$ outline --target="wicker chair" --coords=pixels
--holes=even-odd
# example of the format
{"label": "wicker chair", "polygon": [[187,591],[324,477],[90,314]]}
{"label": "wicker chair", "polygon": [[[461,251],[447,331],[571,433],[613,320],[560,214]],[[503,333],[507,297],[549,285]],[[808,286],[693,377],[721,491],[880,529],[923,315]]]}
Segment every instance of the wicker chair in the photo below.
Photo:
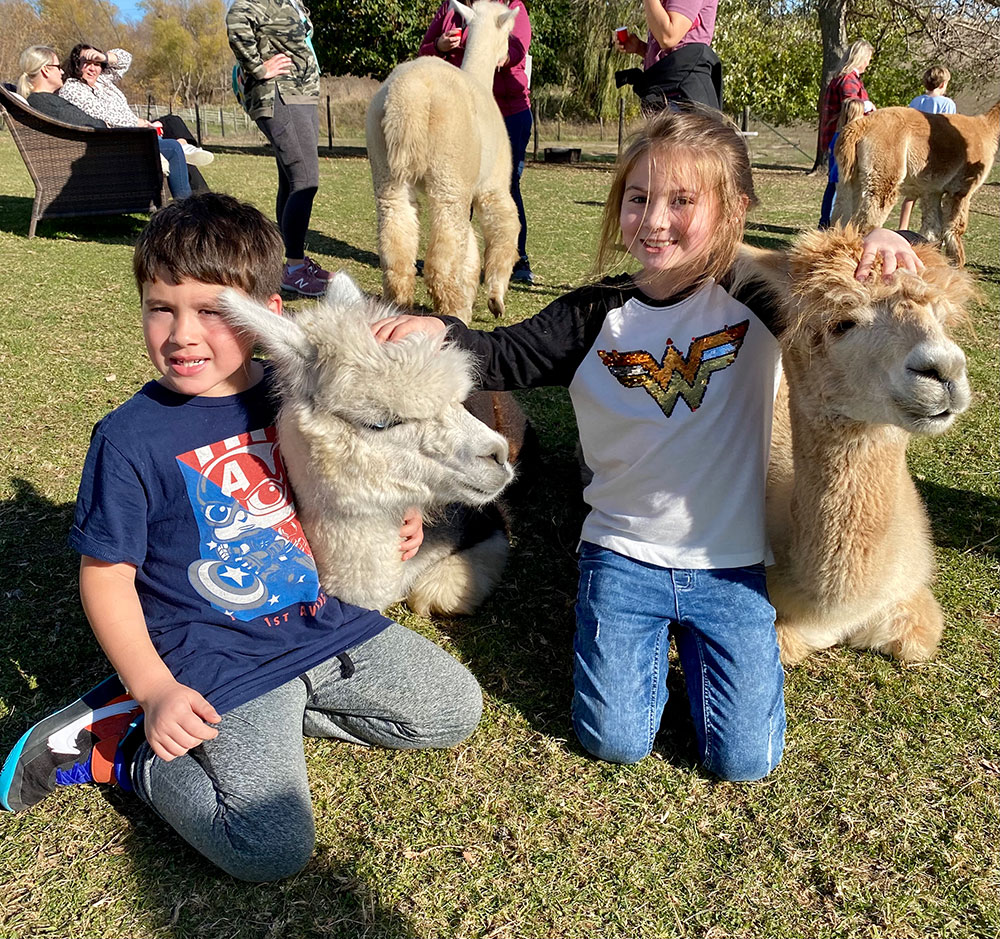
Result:
{"label": "wicker chair", "polygon": [[94,129],[67,124],[41,114],[0,86],[0,114],[11,133],[36,189],[28,233],[29,238],[34,237],[38,220],[46,218],[149,212],[163,204],[166,195],[156,132],[149,128],[122,128]]}

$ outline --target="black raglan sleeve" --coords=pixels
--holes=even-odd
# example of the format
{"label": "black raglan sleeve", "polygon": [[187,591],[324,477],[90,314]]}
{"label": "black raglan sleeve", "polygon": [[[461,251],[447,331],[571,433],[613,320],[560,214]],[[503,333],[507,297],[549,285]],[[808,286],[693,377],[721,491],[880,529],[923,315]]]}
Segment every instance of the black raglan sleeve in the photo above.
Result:
{"label": "black raglan sleeve", "polygon": [[608,311],[622,304],[629,294],[616,284],[597,284],[581,288],[553,302],[533,317],[511,326],[501,327],[489,332],[470,329],[453,317],[441,317],[449,328],[449,339],[474,353],[478,360],[478,380],[480,389],[497,391],[553,385],[568,386],[581,362],[596,340]]}

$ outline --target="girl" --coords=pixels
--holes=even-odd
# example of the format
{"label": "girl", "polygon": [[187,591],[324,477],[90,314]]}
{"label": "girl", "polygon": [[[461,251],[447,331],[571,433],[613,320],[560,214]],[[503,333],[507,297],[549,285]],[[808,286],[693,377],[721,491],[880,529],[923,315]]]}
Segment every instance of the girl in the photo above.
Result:
{"label": "girl", "polygon": [[[773,401],[780,373],[774,311],[751,290],[731,294],[725,286],[754,197],[748,155],[736,128],[709,115],[666,110],[652,118],[620,160],[604,211],[597,265],[626,250],[640,270],[577,289],[523,323],[481,334],[449,318],[452,339],[482,356],[483,387],[495,389],[567,384],[593,480],[583,494],[591,507],[581,535],[572,721],[579,740],[590,753],[611,762],[633,763],[650,754],[667,697],[667,650],[673,634],[686,680],[701,762],[723,779],[750,780],[769,774],[781,757],[784,734],[783,674],[765,582],[764,494]],[[879,230],[869,237],[858,276],[866,276],[878,251],[889,274],[899,261],[914,270],[917,260],[901,237]],[[443,334],[447,324],[440,319],[400,315],[373,325],[377,338],[396,340],[415,330]]]}
{"label": "girl", "polygon": [[[839,180],[839,169],[835,153],[836,143],[839,138],[840,133],[847,124],[862,117],[864,113],[863,102],[859,99],[853,98],[845,101],[841,109],[836,131],[831,139],[828,149],[828,182],[822,201],[819,228],[827,228],[831,226],[833,207],[835,203],[836,191]],[[900,228],[905,227],[901,219]]]}

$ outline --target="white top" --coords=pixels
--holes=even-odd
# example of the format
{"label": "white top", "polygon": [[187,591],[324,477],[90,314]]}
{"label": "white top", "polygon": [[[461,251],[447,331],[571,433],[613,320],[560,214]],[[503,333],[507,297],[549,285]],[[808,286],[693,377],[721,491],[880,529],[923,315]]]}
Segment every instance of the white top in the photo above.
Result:
{"label": "white top", "polygon": [[680,302],[664,305],[633,298],[607,315],[591,354],[586,355],[569,386],[586,462],[595,475],[583,495],[592,509],[582,528],[582,539],[638,560],[669,568],[706,569],[740,567],[770,560],[765,531],[764,499],[774,400],[781,375],[779,345],[765,324],[721,287],[711,282]]}

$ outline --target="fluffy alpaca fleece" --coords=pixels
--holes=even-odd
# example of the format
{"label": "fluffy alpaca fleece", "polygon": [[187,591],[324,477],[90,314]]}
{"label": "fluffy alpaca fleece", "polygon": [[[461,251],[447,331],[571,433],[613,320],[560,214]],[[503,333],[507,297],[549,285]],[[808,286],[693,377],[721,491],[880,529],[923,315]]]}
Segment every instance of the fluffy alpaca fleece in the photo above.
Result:
{"label": "fluffy alpaca fleece", "polygon": [[481,224],[485,246],[485,280],[490,311],[501,317],[510,274],[517,255],[518,216],[510,191],[511,153],[504,122],[492,93],[494,70],[507,57],[508,39],[517,12],[500,3],[479,0],[470,8],[451,0],[468,24],[468,39],[461,69],[433,57],[421,57],[396,67],[373,97],[367,113],[366,140],[376,200],[378,249],[383,273],[384,298],[405,308],[413,305],[419,236],[417,190],[426,192],[430,229],[423,274],[436,311],[469,322],[480,274],[479,250],[469,213],[473,206]]}
{"label": "fluffy alpaca fleece", "polygon": [[929,659],[936,650],[943,627],[942,611],[928,588],[934,567],[928,517],[906,466],[905,451],[910,434],[943,434],[971,401],[964,354],[946,334],[975,290],[969,276],[950,267],[933,247],[917,248],[926,268],[920,276],[901,272],[888,286],[875,274],[864,284],[852,276],[861,253],[861,236],[851,229],[804,234],[787,254],[746,249],[740,263],[741,275],[765,279],[781,304],[786,326],[780,341],[785,381],[776,408],[767,494],[768,533],[776,561],[768,570],[768,588],[778,615],[778,632],[783,662],[796,663],[812,652],[838,644],[874,649],[908,662]]}
{"label": "fluffy alpaca fleece", "polygon": [[[471,532],[467,506],[483,506],[495,499],[513,477],[505,439],[469,414],[462,406],[472,387],[472,363],[467,352],[418,333],[398,342],[379,344],[371,334],[370,323],[394,312],[363,295],[342,272],[332,280],[325,300],[290,319],[278,316],[233,290],[224,292],[222,302],[229,321],[253,334],[273,358],[280,398],[277,427],[283,460],[295,493],[297,509],[312,548],[323,588],[329,594],[356,605],[379,610],[405,598],[416,612],[466,613],[478,605],[499,579],[507,553],[506,535],[495,527]],[[400,560],[399,530],[405,511],[417,506],[425,517],[425,541],[415,557],[405,562]]]}
{"label": "fluffy alpaca fleece", "polygon": [[846,126],[837,140],[836,157],[840,173],[833,222],[852,222],[864,231],[882,225],[900,194],[907,199],[920,199],[922,218],[920,234],[931,241],[942,242],[946,251],[961,267],[966,259],[962,237],[967,227],[971,198],[989,175],[996,154],[1000,132],[1000,100],[987,113],[975,116],[922,113],[911,108],[895,107],[878,110]]}

